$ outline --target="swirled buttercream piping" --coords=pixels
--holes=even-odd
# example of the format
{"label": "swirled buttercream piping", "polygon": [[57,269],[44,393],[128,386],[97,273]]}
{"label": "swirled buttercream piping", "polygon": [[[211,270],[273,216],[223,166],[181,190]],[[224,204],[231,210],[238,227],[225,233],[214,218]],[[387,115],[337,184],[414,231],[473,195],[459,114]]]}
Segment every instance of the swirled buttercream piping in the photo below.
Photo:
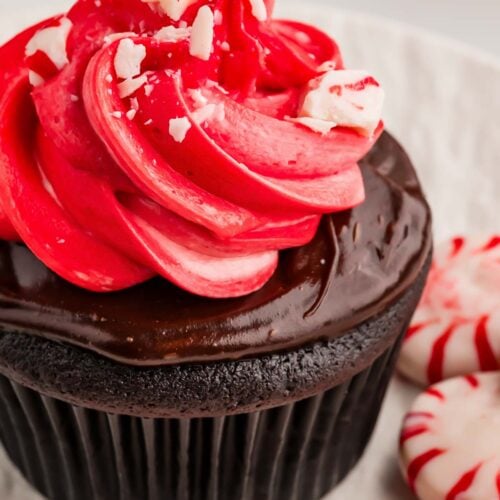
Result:
{"label": "swirled buttercream piping", "polygon": [[1,48],[0,157],[0,239],[21,239],[49,268],[73,284],[96,292],[117,291],[159,275],[192,293],[215,298],[243,296],[262,287],[275,271],[280,250],[306,244],[314,237],[322,214],[350,209],[364,200],[364,186],[357,162],[368,152],[382,131],[380,114],[383,92],[372,76],[344,69],[336,42],[314,28],[300,23],[272,20],[272,1],[201,1],[79,0],[68,13],[32,27]]}

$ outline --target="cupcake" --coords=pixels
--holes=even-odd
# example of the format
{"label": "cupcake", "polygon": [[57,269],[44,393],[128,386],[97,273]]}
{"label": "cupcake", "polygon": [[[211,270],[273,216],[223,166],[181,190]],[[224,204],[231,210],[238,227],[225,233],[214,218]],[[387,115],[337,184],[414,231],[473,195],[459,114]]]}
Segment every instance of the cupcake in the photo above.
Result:
{"label": "cupcake", "polygon": [[69,12],[31,27],[1,48],[0,129],[0,438],[9,456],[32,485],[50,499],[317,500],[346,476],[363,452],[375,424],[401,341],[420,296],[428,271],[432,245],[430,212],[409,158],[380,122],[384,91],[370,73],[345,68],[338,46],[329,36],[306,24],[272,19],[272,0],[80,0]]}

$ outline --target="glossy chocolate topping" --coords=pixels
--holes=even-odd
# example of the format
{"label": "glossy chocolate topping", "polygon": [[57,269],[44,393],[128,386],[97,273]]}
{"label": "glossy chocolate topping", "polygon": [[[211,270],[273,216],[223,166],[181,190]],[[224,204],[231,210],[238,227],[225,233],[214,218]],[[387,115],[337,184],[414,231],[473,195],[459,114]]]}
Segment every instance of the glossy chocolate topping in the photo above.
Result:
{"label": "glossy chocolate topping", "polygon": [[269,283],[258,292],[240,299],[213,300],[191,295],[159,278],[126,291],[107,295],[92,293],[77,288],[60,279],[39,262],[24,246],[0,242],[0,324],[31,331],[37,335],[78,345],[124,363],[142,366],[238,358],[258,353],[282,350],[320,339],[337,337],[368,318],[381,312],[414,282],[431,250],[431,223],[430,212],[409,159],[394,139],[385,133],[362,164],[367,194],[367,201],[353,210],[325,217],[316,238],[307,246],[282,253],[279,268]]}

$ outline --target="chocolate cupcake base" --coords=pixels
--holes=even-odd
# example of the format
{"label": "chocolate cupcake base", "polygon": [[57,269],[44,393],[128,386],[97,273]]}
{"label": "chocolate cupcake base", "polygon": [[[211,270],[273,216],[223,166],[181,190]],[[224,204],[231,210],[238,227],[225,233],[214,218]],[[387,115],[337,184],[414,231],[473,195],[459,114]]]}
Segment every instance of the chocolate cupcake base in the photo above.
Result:
{"label": "chocolate cupcake base", "polygon": [[[118,364],[77,348],[18,332],[0,333],[0,438],[12,460],[35,487],[52,500],[317,500],[344,478],[361,456],[374,428],[399,349],[399,345],[421,293],[427,272],[428,264],[411,288],[385,311],[342,337],[286,352],[254,358],[201,365],[141,369]],[[211,373],[213,393],[205,393],[201,377]],[[135,373],[135,388],[129,387],[124,369]],[[175,418],[149,418],[150,416],[176,414]],[[102,380],[96,393],[87,389],[95,386],[98,378]],[[233,377],[232,385],[227,384],[226,377]],[[225,407],[225,416],[219,416]]]}
{"label": "chocolate cupcake base", "polygon": [[362,453],[372,432],[394,363],[397,347],[392,347],[370,367],[343,384],[320,394],[295,403],[263,411],[226,417],[181,419],[148,419],[118,415],[84,409],[37,393],[0,376],[1,416],[0,436],[10,457],[26,477],[41,493],[53,500],[265,500],[310,500],[319,498],[345,477]]}
{"label": "chocolate cupcake base", "polygon": [[259,411],[307,398],[347,382],[354,376],[370,367],[373,362],[394,345],[398,337],[404,332],[420,298],[432,257],[428,255],[427,262],[416,280],[401,297],[382,312],[336,338],[312,343],[290,350],[246,358],[205,363],[193,363],[144,368],[121,364],[89,351],[15,328],[0,325],[0,373],[20,384],[48,396],[80,406],[105,412],[147,418],[193,418],[223,416]]}

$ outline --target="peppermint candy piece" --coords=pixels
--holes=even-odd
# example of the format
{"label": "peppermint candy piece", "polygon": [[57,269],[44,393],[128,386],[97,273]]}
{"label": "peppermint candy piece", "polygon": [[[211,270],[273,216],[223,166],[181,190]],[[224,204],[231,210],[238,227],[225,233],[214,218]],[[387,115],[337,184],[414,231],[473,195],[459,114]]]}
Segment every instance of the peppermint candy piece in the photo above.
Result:
{"label": "peppermint candy piece", "polygon": [[29,73],[30,82],[34,87],[43,84],[45,80],[53,76],[69,63],[66,45],[69,34],[73,26],[71,20],[65,17],[61,17],[57,22],[36,32],[26,46],[25,55],[30,68]]}
{"label": "peppermint candy piece", "polygon": [[330,70],[309,82],[309,88],[305,96],[299,113],[299,117],[294,120],[317,131],[318,123],[330,128],[326,132],[337,126],[342,126],[356,129],[365,136],[372,136],[376,130],[380,122],[384,98],[384,92],[377,81],[368,73],[364,71],[346,70]]}
{"label": "peppermint candy piece", "polygon": [[480,371],[500,370],[500,236],[495,235],[489,238],[456,238],[438,247],[425,292],[415,315],[404,342],[398,368],[402,374],[413,381],[423,385],[428,385],[450,377]]}
{"label": "peppermint candy piece", "polygon": [[489,373],[454,378],[433,386],[418,397],[405,419],[400,441],[400,451],[402,471],[410,487],[419,498],[425,500],[492,500],[500,498],[500,373]]}

